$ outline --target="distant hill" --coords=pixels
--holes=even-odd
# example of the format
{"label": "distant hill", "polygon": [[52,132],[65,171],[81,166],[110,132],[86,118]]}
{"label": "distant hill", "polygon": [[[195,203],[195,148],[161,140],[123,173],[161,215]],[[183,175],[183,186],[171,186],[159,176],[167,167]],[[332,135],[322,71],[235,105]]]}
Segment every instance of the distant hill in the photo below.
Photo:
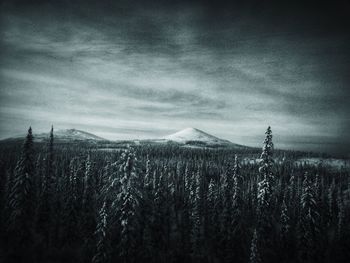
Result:
{"label": "distant hill", "polygon": [[217,137],[207,133],[201,130],[194,128],[190,127],[192,128],[187,128],[179,131],[177,132],[161,138],[162,139],[166,141],[170,141],[191,146],[201,147],[209,147],[216,146],[227,147],[231,146],[240,147],[247,147],[241,145],[232,143],[228,140],[221,139]]}
{"label": "distant hill", "polygon": [[[78,141],[106,141],[106,139],[102,138],[91,133],[75,129],[65,129],[61,130],[55,130],[54,133],[54,137],[55,141],[63,142]],[[34,135],[34,141],[38,142],[47,140],[49,137],[49,133],[43,133],[35,134],[34,132],[33,137]],[[8,141],[19,140],[23,140],[25,137],[25,135],[20,135],[10,138],[4,140]]]}
{"label": "distant hill", "polygon": [[[130,139],[131,140],[114,141],[105,139],[88,132],[82,131],[83,130],[72,129],[54,130],[54,140],[59,143],[82,142],[89,142],[94,144],[98,143],[100,145],[106,145],[106,147],[112,147],[124,145],[157,144],[163,144],[167,143],[179,145],[183,147],[201,148],[210,147],[229,147],[245,149],[250,147],[233,143],[228,140],[221,139],[196,128],[187,128],[173,134],[157,139],[134,140]],[[41,142],[47,141],[49,137],[49,133],[41,133],[37,134],[33,133],[34,141]],[[10,138],[1,141],[4,142],[24,140],[25,135],[21,135]]]}

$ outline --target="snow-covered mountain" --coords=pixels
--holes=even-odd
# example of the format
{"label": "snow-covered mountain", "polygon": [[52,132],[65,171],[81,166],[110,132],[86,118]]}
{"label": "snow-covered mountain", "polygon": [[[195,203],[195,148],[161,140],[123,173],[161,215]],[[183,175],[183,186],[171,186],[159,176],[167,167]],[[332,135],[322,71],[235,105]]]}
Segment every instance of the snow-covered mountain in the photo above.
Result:
{"label": "snow-covered mountain", "polygon": [[172,141],[183,144],[194,144],[217,145],[227,145],[232,144],[230,141],[221,139],[198,129],[194,128],[187,128],[172,134],[171,134],[162,138],[163,139],[168,141]]}
{"label": "snow-covered mountain", "polygon": [[[75,129],[54,130],[54,141],[59,143],[80,142],[85,142],[98,143],[104,147],[118,146],[129,144],[133,144],[137,145],[144,144],[153,144],[176,143],[186,147],[196,148],[207,147],[230,147],[241,148],[246,146],[235,144],[227,140],[224,140],[214,136],[195,128],[187,128],[173,134],[157,139],[136,140],[116,141],[107,140],[91,133]],[[34,141],[39,142],[46,142],[49,138],[49,133],[33,133]],[[24,140],[25,136],[24,134],[3,140],[4,142]]]}
{"label": "snow-covered mountain", "polygon": [[[59,140],[68,141],[74,141],[93,140],[97,140],[101,141],[106,139],[97,136],[91,133],[86,132],[81,130],[73,129],[64,129],[60,130],[54,131],[54,138]],[[49,133],[43,133],[35,135],[34,133],[34,138],[39,140],[42,139],[47,139],[49,135]]]}
{"label": "snow-covered mountain", "polygon": [[[91,133],[75,129],[64,129],[60,130],[54,130],[54,140],[57,141],[65,142],[72,141],[102,141],[106,140],[106,139],[99,137]],[[38,142],[48,140],[49,136],[49,133],[41,133],[37,134],[35,133],[33,134],[34,138],[35,139],[33,140]],[[26,135],[19,135],[14,137],[6,139],[7,140],[20,140],[24,139]]]}

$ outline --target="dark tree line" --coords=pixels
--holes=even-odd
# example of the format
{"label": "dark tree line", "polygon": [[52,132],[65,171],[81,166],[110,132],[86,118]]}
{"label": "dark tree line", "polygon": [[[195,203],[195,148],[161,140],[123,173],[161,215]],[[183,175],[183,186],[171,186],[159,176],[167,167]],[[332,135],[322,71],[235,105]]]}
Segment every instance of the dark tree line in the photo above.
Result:
{"label": "dark tree line", "polygon": [[282,158],[281,154],[273,155],[272,131],[268,127],[259,162],[251,163],[244,160],[244,154],[237,155],[234,150],[208,149],[191,149],[168,145],[126,147],[119,151],[104,151],[92,146],[87,147],[55,143],[53,127],[46,144],[34,143],[31,128],[21,149],[15,146],[2,149],[0,166],[1,178],[0,184],[1,192],[0,201],[1,213],[0,262],[9,262],[186,262],[347,262],[350,257],[350,229],[349,219],[350,197],[350,184],[349,171],[345,169],[335,170],[322,166],[295,165],[292,157]]}

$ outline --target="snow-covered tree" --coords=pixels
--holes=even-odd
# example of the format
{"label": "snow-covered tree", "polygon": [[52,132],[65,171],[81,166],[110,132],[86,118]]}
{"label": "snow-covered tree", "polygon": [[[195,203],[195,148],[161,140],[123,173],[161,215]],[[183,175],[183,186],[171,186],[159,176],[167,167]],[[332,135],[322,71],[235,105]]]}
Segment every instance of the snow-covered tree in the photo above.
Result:
{"label": "snow-covered tree", "polygon": [[338,190],[337,201],[338,210],[337,221],[338,219],[337,226],[337,238],[339,239],[343,236],[344,228],[345,213],[344,202],[341,193],[341,189]]}
{"label": "snow-covered tree", "polygon": [[335,198],[336,192],[336,187],[334,177],[332,181],[332,182],[328,190],[327,196],[328,200],[328,224],[330,224],[332,220],[333,221],[336,216],[335,208],[336,206],[336,196]]}
{"label": "snow-covered tree", "polygon": [[237,155],[235,155],[234,167],[233,178],[233,209],[233,220],[234,224],[237,224],[241,217],[243,206],[243,202],[242,189],[243,179],[241,175],[240,174],[240,166],[239,164]]}
{"label": "snow-covered tree", "polygon": [[197,257],[201,256],[201,252],[200,247],[201,249],[202,235],[202,227],[201,206],[200,186],[201,184],[201,175],[198,171],[195,175],[193,182],[191,198],[191,216],[192,226],[191,237],[193,252],[195,257]]}
{"label": "snow-covered tree", "polygon": [[124,151],[121,157],[122,162],[118,171],[121,173],[121,191],[119,199],[120,207],[120,218],[119,220],[121,224],[120,243],[120,255],[122,262],[129,262],[131,257],[135,257],[137,252],[137,244],[139,241],[139,221],[138,214],[139,216],[140,185],[138,173],[136,165],[137,160],[133,148],[129,148]]}
{"label": "snow-covered tree", "polygon": [[151,166],[151,162],[148,155],[147,156],[146,165],[146,169],[144,179],[144,185],[147,190],[148,191],[152,191],[152,175]]}
{"label": "snow-covered tree", "polygon": [[273,183],[274,181],[273,170],[272,172],[274,162],[273,157],[273,152],[274,146],[272,140],[272,131],[270,125],[265,132],[266,136],[263,144],[262,153],[260,157],[260,164],[259,171],[263,179],[265,178],[269,180],[269,182]]}
{"label": "snow-covered tree", "polygon": [[48,247],[50,240],[50,233],[53,231],[49,228],[52,226],[52,220],[53,212],[52,214],[53,206],[53,201],[55,197],[53,196],[54,190],[53,192],[54,182],[54,140],[53,125],[50,131],[48,144],[47,145],[47,150],[45,160],[45,166],[44,177],[42,180],[42,188],[40,196],[37,220],[37,228],[38,232],[42,235],[44,245]]}
{"label": "snow-covered tree", "polygon": [[290,228],[290,218],[288,214],[288,211],[287,206],[285,202],[285,200],[284,199],[282,205],[281,210],[280,223],[281,227],[280,232],[280,236],[282,244],[282,245],[286,246],[288,241]]}
{"label": "snow-covered tree", "polygon": [[229,245],[232,234],[232,229],[233,207],[233,198],[234,194],[233,189],[234,169],[232,169],[232,165],[230,163],[226,169],[222,185],[221,193],[223,194],[223,210],[221,214],[221,228],[223,235],[223,246],[225,246]]}
{"label": "snow-covered tree", "polygon": [[35,205],[34,200],[35,196],[35,192],[33,180],[33,175],[35,174],[33,156],[33,140],[32,129],[29,128],[22,150],[20,157],[15,167],[11,182],[7,203],[8,211],[7,226],[5,229],[9,236],[8,240],[2,244],[7,244],[7,252],[18,255],[14,262],[31,262],[33,259],[33,241]]}
{"label": "snow-covered tree", "polygon": [[274,161],[273,162],[272,155],[273,151],[272,134],[270,126],[266,130],[266,139],[265,137],[262,153],[260,157],[260,164],[259,171],[261,178],[261,180],[258,185],[258,214],[259,220],[261,224],[265,224],[263,227],[267,226],[266,224],[272,224],[269,221],[270,214],[271,216],[270,210],[272,199],[272,194],[273,176],[272,169]]}
{"label": "snow-covered tree", "polygon": [[107,218],[106,203],[104,202],[99,212],[99,213],[96,230],[95,232],[96,240],[96,251],[92,259],[92,263],[108,263],[110,259],[109,250],[108,225]]}
{"label": "snow-covered tree", "polygon": [[207,204],[208,216],[210,220],[213,216],[214,217],[216,205],[217,197],[217,191],[216,186],[213,179],[210,179],[208,187],[207,202],[206,200]]}
{"label": "snow-covered tree", "polygon": [[261,160],[259,169],[260,175],[262,179],[258,185],[258,197],[257,195],[258,203],[258,213],[259,221],[262,228],[267,227],[271,224],[270,219],[271,214],[270,211],[272,199],[273,183],[274,182],[272,170],[273,164],[274,162],[272,158],[273,151],[272,134],[271,129],[269,126],[266,132],[266,137],[264,141],[262,153],[260,158]]}
{"label": "snow-covered tree", "polygon": [[251,243],[250,253],[250,257],[249,262],[252,263],[260,263],[261,261],[259,250],[259,246],[258,245],[259,243],[257,230],[255,228],[253,235]]}
{"label": "snow-covered tree", "polygon": [[[34,170],[33,153],[33,139],[32,130],[30,126],[25,142],[23,146],[21,155],[16,165],[12,184],[9,195],[9,200],[10,216],[9,221],[10,227],[19,232],[18,235],[21,233],[30,231],[32,226],[33,220],[34,210],[33,199],[34,195],[32,186]],[[24,233],[22,238],[26,238],[28,233]]]}
{"label": "snow-covered tree", "polygon": [[63,233],[66,244],[72,244],[78,240],[81,233],[79,233],[78,224],[80,219],[81,205],[78,200],[77,181],[77,175],[79,162],[78,158],[74,158],[70,160],[69,167],[69,174],[67,175],[64,194],[63,199],[63,204],[64,212],[62,220],[64,225],[63,229]]}
{"label": "snow-covered tree", "polygon": [[260,159],[259,170],[261,180],[258,184],[257,203],[258,226],[257,229],[259,235],[261,239],[261,245],[262,249],[261,254],[263,260],[266,261],[273,260],[269,257],[273,256],[267,248],[273,246],[272,232],[274,223],[273,210],[273,183],[274,185],[273,167],[274,161],[272,157],[273,153],[272,131],[270,127],[268,127],[263,145],[262,152]]}
{"label": "snow-covered tree", "polygon": [[53,184],[54,176],[54,132],[53,127],[52,125],[49,136],[49,141],[47,147],[46,163],[46,167],[44,183],[44,187],[43,191],[47,193],[52,193],[51,188]]}
{"label": "snow-covered tree", "polygon": [[88,207],[93,203],[93,200],[95,196],[95,191],[94,187],[95,187],[92,169],[92,166],[91,157],[89,153],[85,163],[85,169],[84,182],[83,201],[83,207],[87,208]]}
{"label": "snow-covered tree", "polygon": [[316,240],[319,227],[317,224],[319,215],[317,208],[317,205],[315,197],[315,192],[314,185],[311,180],[309,174],[306,172],[304,176],[303,186],[301,198],[301,215],[299,229],[300,233],[299,242],[300,257],[302,261],[308,262],[315,259],[316,253]]}

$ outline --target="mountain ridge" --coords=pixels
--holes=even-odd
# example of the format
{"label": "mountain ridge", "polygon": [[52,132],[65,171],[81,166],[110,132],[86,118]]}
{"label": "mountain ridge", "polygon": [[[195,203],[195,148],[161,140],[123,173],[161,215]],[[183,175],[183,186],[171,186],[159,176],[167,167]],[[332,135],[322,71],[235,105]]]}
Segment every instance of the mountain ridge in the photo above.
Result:
{"label": "mountain ridge", "polygon": [[[107,140],[94,134],[84,131],[73,128],[69,129],[64,129],[54,130],[54,138],[55,140],[64,141],[82,141],[86,140],[103,141],[107,141]],[[49,132],[45,133],[33,133],[34,141],[44,141],[49,139]],[[13,137],[7,138],[2,139],[1,141],[13,140],[24,139],[25,135],[21,134],[23,135],[18,135]]]}
{"label": "mountain ridge", "polygon": [[183,143],[187,144],[191,142],[197,142],[204,143],[210,145],[223,145],[232,144],[232,142],[217,137],[196,128],[190,127],[189,127],[169,135],[163,137],[162,139],[172,141],[179,143]]}
{"label": "mountain ridge", "polygon": [[[171,143],[175,143],[187,147],[248,147],[243,145],[233,143],[228,140],[222,139],[196,128],[190,127],[181,130],[169,135],[160,138],[150,139],[145,139],[115,140],[108,140],[91,133],[73,128],[71,129],[64,129],[54,130],[54,139],[58,142],[62,142],[66,143],[71,142],[79,142],[88,141],[96,143],[97,142],[103,142],[116,143],[126,141],[136,144],[145,143],[158,144]],[[39,133],[37,134],[33,133],[34,141],[39,142],[43,142],[49,140],[49,133]],[[0,140],[1,141],[12,141],[21,140],[25,138],[25,134],[17,136]]]}

